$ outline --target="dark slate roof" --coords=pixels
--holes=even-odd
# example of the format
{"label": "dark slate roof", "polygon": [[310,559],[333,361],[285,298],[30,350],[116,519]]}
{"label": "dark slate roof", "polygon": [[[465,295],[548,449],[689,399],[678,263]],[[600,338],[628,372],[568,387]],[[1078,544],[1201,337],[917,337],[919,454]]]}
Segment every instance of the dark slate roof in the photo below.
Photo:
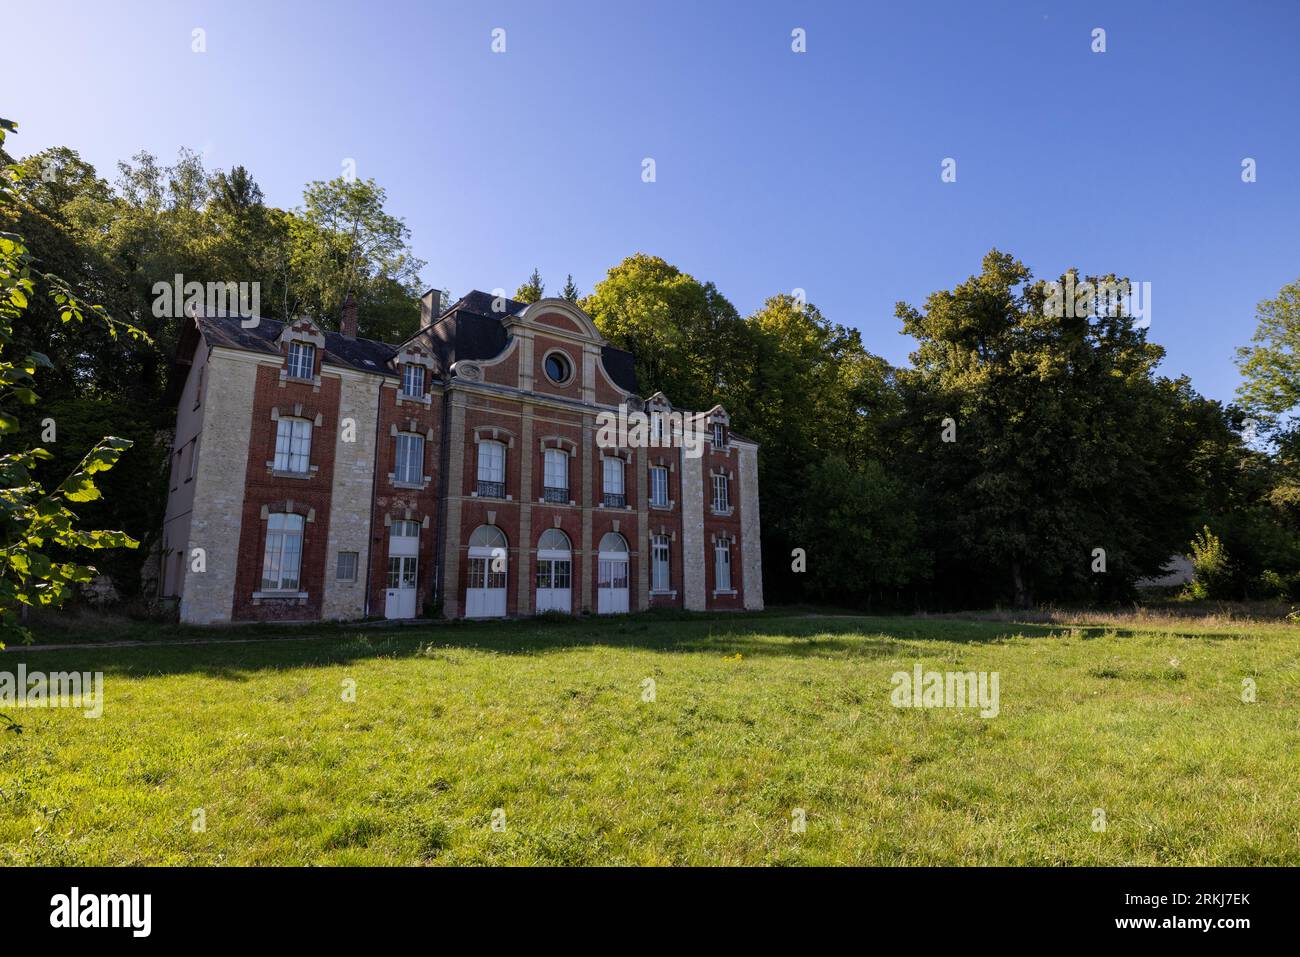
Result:
{"label": "dark slate roof", "polygon": [[627,391],[635,394],[639,390],[635,371],[634,358],[630,352],[610,346],[603,346],[602,351],[602,361],[606,371],[615,384]]}
{"label": "dark slate roof", "polygon": [[490,294],[477,290],[472,290],[450,307],[446,313],[466,311],[482,316],[500,319],[507,315],[519,315],[526,309],[528,304],[510,299],[504,299],[504,312],[494,312],[492,307],[496,297]]}
{"label": "dark slate roof", "polygon": [[[509,299],[503,300],[504,311],[494,312],[492,308],[496,297],[474,289],[449,308],[433,327],[435,339],[442,343],[446,365],[461,359],[484,361],[496,357],[506,346],[508,338],[502,321],[505,317],[522,313],[528,304]],[[612,346],[603,346],[602,361],[611,380],[621,388],[636,394],[638,386],[632,353]]]}
{"label": "dark slate roof", "polygon": [[[460,359],[483,361],[493,359],[506,348],[509,338],[502,320],[507,316],[520,314],[528,305],[506,298],[504,312],[493,312],[494,295],[475,290],[458,300],[431,327],[431,335],[443,370]],[[199,328],[208,344],[274,355],[280,353],[276,344],[284,325],[280,320],[260,319],[255,327],[243,328],[241,318],[216,315],[198,317]],[[400,347],[368,339],[350,339],[332,331],[325,331],[325,363],[368,372],[393,374],[387,365],[396,355]],[[601,351],[603,364],[611,380],[620,387],[635,394],[638,387],[632,353],[611,346],[604,346]]]}
{"label": "dark slate roof", "polygon": [[[285,324],[277,320],[259,318],[256,326],[245,328],[239,316],[197,316],[199,328],[208,344],[273,355],[279,355],[277,341]],[[327,364],[368,372],[393,374],[387,364],[396,354],[396,349],[384,343],[361,338],[350,339],[334,331],[324,331],[325,349],[322,361]]]}

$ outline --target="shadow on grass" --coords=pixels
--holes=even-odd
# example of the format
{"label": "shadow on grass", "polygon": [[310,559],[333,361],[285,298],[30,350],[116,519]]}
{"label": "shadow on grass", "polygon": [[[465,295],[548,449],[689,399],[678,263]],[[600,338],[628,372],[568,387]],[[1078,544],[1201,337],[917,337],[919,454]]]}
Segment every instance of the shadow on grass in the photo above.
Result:
{"label": "shadow on grass", "polygon": [[[936,652],[932,643],[982,644],[1017,638],[1127,639],[1150,633],[1150,629],[928,617],[839,616],[776,609],[763,613],[717,614],[658,611],[608,618],[567,618],[410,624],[405,626],[340,624],[252,626],[218,630],[150,625],[152,641],[210,639],[187,645],[147,644],[122,648],[85,644],[45,651],[29,651],[15,645],[0,654],[0,671],[24,661],[30,669],[100,671],[122,677],[196,673],[227,681],[244,681],[253,673],[389,658],[413,658],[427,647],[433,657],[458,651],[503,655],[540,655],[581,648],[622,648],[684,654],[741,655],[747,658],[842,658],[928,657]],[[1198,638],[1240,639],[1241,634],[1194,634]]]}

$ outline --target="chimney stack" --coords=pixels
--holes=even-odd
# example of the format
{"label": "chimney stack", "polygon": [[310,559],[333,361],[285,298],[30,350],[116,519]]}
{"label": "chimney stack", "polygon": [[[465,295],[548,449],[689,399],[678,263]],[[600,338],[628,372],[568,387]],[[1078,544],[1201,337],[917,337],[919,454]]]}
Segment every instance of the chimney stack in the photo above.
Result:
{"label": "chimney stack", "polygon": [[430,289],[420,299],[420,328],[425,329],[432,325],[440,316],[442,312],[442,292],[437,289]]}
{"label": "chimney stack", "polygon": [[340,326],[340,332],[345,338],[356,339],[358,330],[357,307],[353,295],[349,292],[342,306]]}

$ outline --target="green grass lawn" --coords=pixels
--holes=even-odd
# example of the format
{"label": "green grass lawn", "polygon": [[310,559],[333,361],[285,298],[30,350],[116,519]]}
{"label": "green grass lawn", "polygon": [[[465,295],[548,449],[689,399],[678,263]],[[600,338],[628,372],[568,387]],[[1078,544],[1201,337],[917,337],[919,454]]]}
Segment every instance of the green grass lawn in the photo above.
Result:
{"label": "green grass lawn", "polygon": [[[104,671],[104,717],[92,721],[76,710],[10,709],[23,733],[0,732],[0,864],[1300,864],[1300,628],[1284,623],[1116,620],[1076,625],[945,618],[784,617],[783,615],[430,625],[387,630],[340,628],[309,641],[0,652],[0,669]],[[972,710],[894,708],[889,677],[920,662],[927,670],[999,672],[1000,714],[987,720]],[[1257,701],[1241,700],[1246,677],[1257,682]],[[791,832],[795,808],[806,813],[806,832]],[[193,831],[194,810],[203,809],[207,829]],[[1092,829],[1097,807],[1107,815],[1105,831]],[[654,680],[655,701],[642,700],[646,678]],[[355,682],[355,702],[342,700],[348,680]],[[504,830],[491,827],[497,809],[504,811]]]}

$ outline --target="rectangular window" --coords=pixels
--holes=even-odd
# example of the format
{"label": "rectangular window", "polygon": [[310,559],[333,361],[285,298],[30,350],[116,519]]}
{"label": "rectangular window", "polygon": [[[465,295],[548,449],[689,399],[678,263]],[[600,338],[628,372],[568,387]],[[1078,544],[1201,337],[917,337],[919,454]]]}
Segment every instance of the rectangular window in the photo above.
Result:
{"label": "rectangular window", "polygon": [[277,434],[274,467],[276,471],[298,473],[306,473],[309,469],[309,462],[312,424],[310,420],[297,418],[280,418],[277,423]]}
{"label": "rectangular window", "polygon": [[715,449],[722,449],[725,445],[725,426],[721,423],[713,423],[713,436],[712,443]]}
{"label": "rectangular window", "polygon": [[725,541],[718,541],[715,545],[715,591],[731,591],[730,558],[729,544]]}
{"label": "rectangular window", "polygon": [[350,552],[342,551],[337,554],[336,581],[343,582],[352,582],[356,580],[359,556],[357,552]]}
{"label": "rectangular window", "polygon": [[196,474],[198,447],[198,437],[190,441],[190,458],[186,481],[193,480]]}
{"label": "rectangular window", "polygon": [[505,447],[502,443],[491,441],[483,441],[478,444],[478,480],[489,482],[504,482]]}
{"label": "rectangular window", "polygon": [[505,444],[493,441],[479,441],[478,446],[478,456],[476,493],[479,497],[506,498],[505,473]]}
{"label": "rectangular window", "polygon": [[729,481],[727,475],[716,475],[712,475],[713,490],[713,511],[724,512],[730,510]]}
{"label": "rectangular window", "polygon": [[420,523],[416,521],[397,520],[392,522],[390,533],[390,538],[418,538],[420,530]]}
{"label": "rectangular window", "polygon": [[556,449],[546,449],[544,455],[544,496],[547,501],[568,502],[568,455],[565,451]]}
{"label": "rectangular window", "polygon": [[424,382],[425,370],[423,366],[409,363],[403,365],[402,394],[409,397],[422,397],[425,391]]}
{"label": "rectangular window", "polygon": [[666,592],[670,590],[670,539],[666,536],[654,536],[653,543],[652,566],[652,591]]}
{"label": "rectangular window", "polygon": [[663,413],[659,412],[652,412],[650,421],[651,429],[651,439],[653,445],[662,445],[664,436],[664,420]]}
{"label": "rectangular window", "polygon": [[275,513],[268,516],[268,521],[262,580],[262,591],[297,591],[299,587],[299,575],[303,536],[304,518],[299,514]]}
{"label": "rectangular window", "polygon": [[606,494],[619,495],[624,494],[624,463],[622,459],[616,458],[604,458],[603,463],[604,490]]}
{"label": "rectangular window", "polygon": [[424,437],[413,433],[400,432],[396,438],[396,465],[394,475],[395,481],[413,485],[423,482],[424,447]]}
{"label": "rectangular window", "polygon": [[288,353],[287,373],[289,377],[304,379],[312,379],[314,374],[314,364],[315,346],[310,344],[298,342],[290,342]]}
{"label": "rectangular window", "polygon": [[608,457],[603,459],[603,486],[602,505],[609,507],[623,507],[627,504],[624,492],[624,461],[620,458]]}
{"label": "rectangular window", "polygon": [[650,504],[658,506],[667,506],[669,501],[668,494],[668,477],[669,471],[666,467],[656,466],[650,469]]}

